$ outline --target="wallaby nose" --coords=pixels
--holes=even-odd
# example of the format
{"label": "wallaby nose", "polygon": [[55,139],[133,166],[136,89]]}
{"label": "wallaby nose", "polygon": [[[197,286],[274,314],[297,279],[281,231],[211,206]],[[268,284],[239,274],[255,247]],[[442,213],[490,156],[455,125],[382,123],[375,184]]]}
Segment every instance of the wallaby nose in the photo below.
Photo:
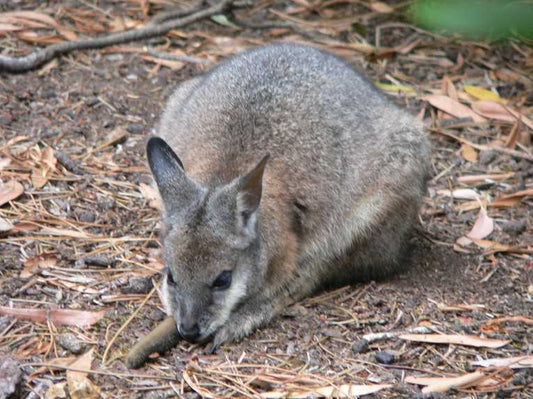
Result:
{"label": "wallaby nose", "polygon": [[181,336],[185,339],[189,341],[194,342],[200,337],[200,332],[199,325],[197,323],[189,325],[185,324],[180,324],[178,327],[178,331]]}

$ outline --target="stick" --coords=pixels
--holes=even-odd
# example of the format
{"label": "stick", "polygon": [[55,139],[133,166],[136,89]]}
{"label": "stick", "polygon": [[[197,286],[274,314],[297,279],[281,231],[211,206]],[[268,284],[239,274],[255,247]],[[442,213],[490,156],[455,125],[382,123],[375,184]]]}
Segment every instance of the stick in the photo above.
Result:
{"label": "stick", "polygon": [[55,44],[21,57],[0,56],[0,71],[17,72],[23,72],[31,70],[51,60],[59,55],[71,52],[75,50],[94,49],[102,48],[108,46],[160,36],[165,34],[172,30],[221,12],[231,5],[234,0],[221,0],[215,2],[213,6],[178,19],[156,25],[149,25],[144,28],[116,33],[93,39],[87,39],[78,41]]}

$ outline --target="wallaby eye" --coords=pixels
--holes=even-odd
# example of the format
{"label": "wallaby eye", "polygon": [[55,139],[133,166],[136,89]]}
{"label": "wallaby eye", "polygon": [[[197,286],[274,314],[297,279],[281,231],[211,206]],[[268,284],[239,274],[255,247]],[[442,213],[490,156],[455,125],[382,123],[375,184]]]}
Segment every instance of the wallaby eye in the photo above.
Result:
{"label": "wallaby eye", "polygon": [[213,281],[212,288],[214,290],[224,290],[230,287],[232,280],[232,272],[227,270],[220,273],[220,274],[214,282]]}
{"label": "wallaby eye", "polygon": [[170,269],[167,269],[167,283],[171,285],[175,285],[175,281],[171,272]]}

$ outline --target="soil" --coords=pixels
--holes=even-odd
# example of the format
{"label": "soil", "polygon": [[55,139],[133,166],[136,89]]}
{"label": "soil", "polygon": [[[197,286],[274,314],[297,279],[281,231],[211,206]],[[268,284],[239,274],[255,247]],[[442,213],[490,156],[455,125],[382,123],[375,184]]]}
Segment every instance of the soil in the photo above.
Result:
{"label": "soil", "polygon": [[[461,212],[458,207],[463,201],[439,195],[440,190],[463,187],[456,179],[461,176],[490,173],[515,172],[505,181],[484,181],[471,187],[495,197],[532,188],[532,168],[529,160],[496,150],[481,150],[477,162],[468,162],[462,155],[459,142],[436,132],[431,133],[434,173],[421,214],[421,229],[413,239],[413,251],[405,271],[384,281],[361,284],[325,293],[299,303],[241,342],[223,345],[214,355],[205,355],[203,347],[183,342],[169,353],[153,359],[140,371],[128,371],[120,360],[135,343],[165,317],[156,292],[113,343],[104,367],[101,360],[113,336],[160,279],[158,228],[159,214],[139,188],[151,182],[144,152],[145,138],[154,128],[166,98],[178,83],[203,71],[207,67],[188,63],[176,70],[154,64],[139,54],[90,51],[65,56],[49,69],[22,74],[0,74],[0,158],[9,157],[12,163],[0,171],[2,182],[12,179],[22,182],[26,193],[0,208],[0,215],[21,229],[0,234],[0,306],[92,310],[109,309],[103,320],[88,328],[46,325],[0,315],[0,351],[17,357],[21,363],[49,362],[56,357],[77,356],[49,337],[73,333],[86,347],[95,348],[94,368],[110,373],[89,375],[104,397],[209,397],[250,396],[297,387],[379,383],[394,385],[378,393],[374,397],[415,397],[421,395],[421,386],[404,382],[405,376],[458,376],[476,369],[471,363],[481,359],[530,355],[533,351],[533,326],[517,318],[533,316],[533,263],[530,252],[493,251],[473,245],[459,248],[455,240],[471,231],[479,209]],[[407,76],[406,81],[418,87],[439,89],[445,73],[457,84],[481,84],[492,70],[519,70],[524,67],[526,47],[519,44],[479,45],[454,41],[414,32],[424,42],[418,51],[434,58],[419,64],[413,52],[382,57],[361,55],[355,52],[349,61],[373,81],[385,81],[386,76]],[[240,36],[231,28],[204,21],[185,28],[180,48],[202,50],[218,59],[249,45],[278,39],[262,30],[248,29]],[[488,209],[496,225],[490,241],[532,249],[531,198],[526,198],[512,207]],[[442,344],[427,344],[395,338],[364,344],[363,334],[386,332],[405,332],[424,326],[439,333],[472,335],[512,341],[501,349]],[[533,377],[531,367],[504,373],[502,385],[450,390],[442,397],[533,397]],[[23,366],[22,397],[37,398],[66,378],[63,370],[31,376],[39,367]],[[456,125],[454,133],[480,145],[505,136],[512,126],[494,122],[481,127]],[[498,82],[499,96],[520,102],[525,109],[533,110],[533,85],[527,84],[528,78]],[[42,189],[32,183],[31,174],[43,149],[51,147],[59,161]],[[399,104],[419,113],[424,106],[427,124],[442,128],[443,116],[417,97],[395,97]],[[405,43],[414,31],[394,27],[381,32],[381,46],[389,48]],[[49,253],[55,259],[52,266],[35,268],[30,276],[20,277],[29,260]],[[363,24],[371,44],[380,19]],[[508,322],[489,324],[490,319],[518,317]],[[467,61],[454,69],[459,53]],[[145,377],[116,376],[133,372]],[[429,62],[449,60],[452,66]],[[467,309],[446,309],[458,305],[468,305]],[[285,1],[275,6],[287,12]],[[50,228],[69,230],[61,232],[50,233]]]}

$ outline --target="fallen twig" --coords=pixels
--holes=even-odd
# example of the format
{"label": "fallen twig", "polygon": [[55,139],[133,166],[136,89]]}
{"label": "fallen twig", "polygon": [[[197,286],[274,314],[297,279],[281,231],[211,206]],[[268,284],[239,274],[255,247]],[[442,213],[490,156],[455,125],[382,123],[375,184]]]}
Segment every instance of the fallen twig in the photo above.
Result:
{"label": "fallen twig", "polygon": [[221,12],[227,8],[234,0],[221,0],[210,7],[191,14],[179,19],[175,19],[159,24],[151,24],[141,29],[120,32],[97,38],[56,44],[34,52],[22,57],[18,57],[0,56],[0,71],[17,72],[23,72],[31,70],[41,65],[59,55],[71,52],[76,50],[93,49],[101,48],[113,45],[160,36],[165,34],[172,30]]}

